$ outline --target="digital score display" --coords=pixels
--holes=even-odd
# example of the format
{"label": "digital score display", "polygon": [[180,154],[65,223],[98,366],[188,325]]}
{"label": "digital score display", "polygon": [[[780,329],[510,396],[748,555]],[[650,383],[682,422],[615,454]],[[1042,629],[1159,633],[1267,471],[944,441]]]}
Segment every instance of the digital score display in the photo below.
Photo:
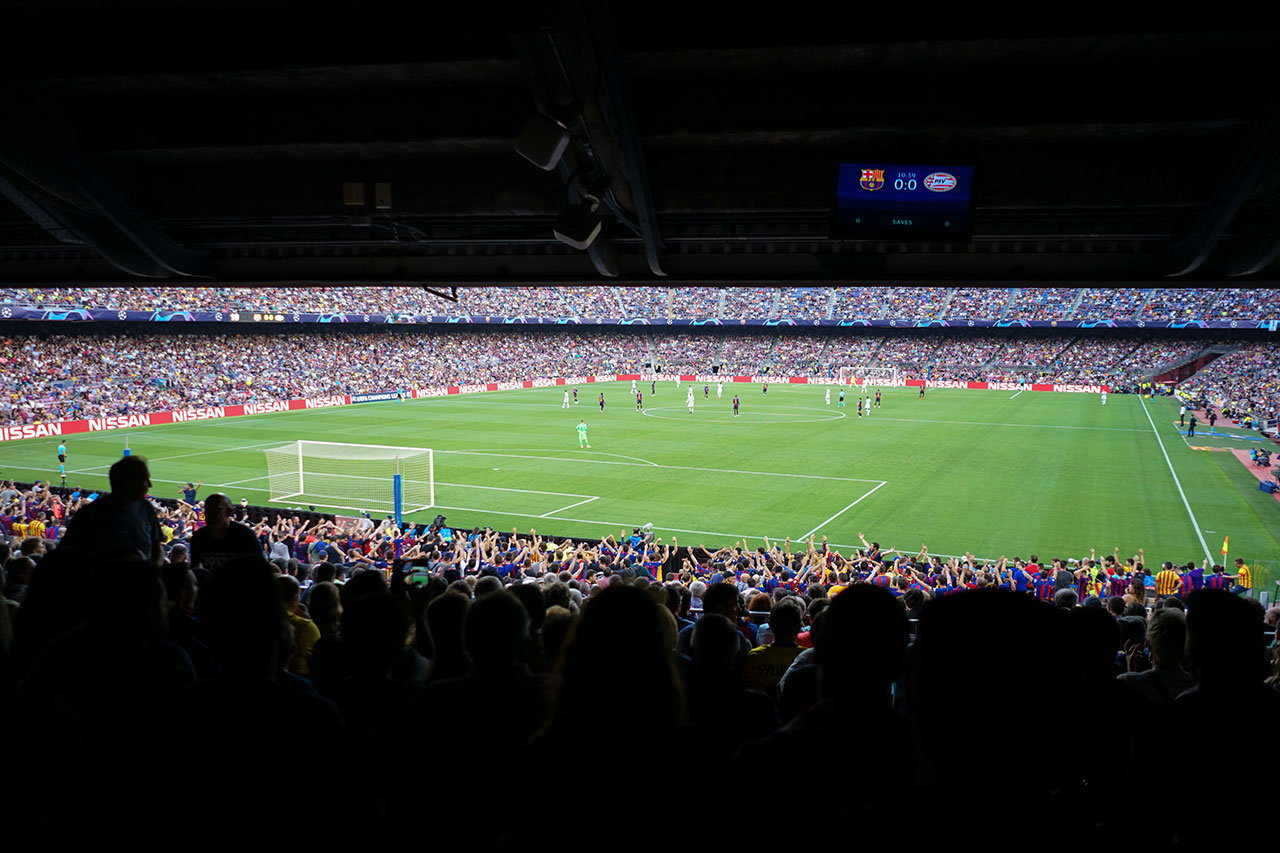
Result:
{"label": "digital score display", "polygon": [[967,240],[970,232],[973,168],[966,166],[900,165],[877,163],[841,163],[838,170],[836,199],[832,220],[832,236],[848,237],[920,239]]}

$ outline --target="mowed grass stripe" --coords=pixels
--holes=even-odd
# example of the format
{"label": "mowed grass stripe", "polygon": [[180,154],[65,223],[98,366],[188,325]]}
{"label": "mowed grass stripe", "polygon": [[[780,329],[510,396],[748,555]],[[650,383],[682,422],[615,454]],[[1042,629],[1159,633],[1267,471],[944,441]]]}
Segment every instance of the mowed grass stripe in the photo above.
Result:
{"label": "mowed grass stripe", "polygon": [[[176,496],[176,484],[191,480],[230,484],[231,497],[265,502],[263,447],[303,439],[435,448],[438,482],[438,502],[452,525],[531,525],[546,533],[595,537],[644,522],[719,546],[753,533],[774,535],[812,530],[834,542],[856,543],[860,531],[890,547],[915,551],[923,539],[935,553],[1081,556],[1091,544],[1106,554],[1116,545],[1126,557],[1143,546],[1150,559],[1198,560],[1203,552],[1137,398],[1112,394],[1104,408],[1097,395],[929,390],[921,401],[915,389],[883,388],[884,407],[859,420],[853,393],[840,419],[823,420],[838,409],[824,403],[825,387],[772,385],[766,398],[756,386],[726,384],[724,398],[706,400],[695,384],[695,413],[684,412],[685,391],[668,382],[654,395],[643,385],[646,408],[663,407],[663,419],[637,414],[627,382],[579,385],[581,404],[562,410],[563,387],[301,411],[152,427],[129,432],[130,447],[151,461],[158,494]],[[1275,507],[1230,454],[1199,452],[1165,438],[1171,461],[1197,518],[1207,541],[1229,532],[1233,555],[1280,553]],[[69,437],[69,464],[73,480],[101,488],[124,443],[120,431]],[[0,445],[0,472],[27,479],[56,473],[55,438]],[[593,452],[579,454],[575,428],[580,418],[588,423]],[[464,487],[483,486],[584,495],[573,499]],[[731,399],[739,394],[744,418],[732,419]],[[587,496],[599,497],[567,511],[555,511]],[[602,389],[608,402],[602,414],[594,401]],[[881,480],[885,485],[850,507]]]}

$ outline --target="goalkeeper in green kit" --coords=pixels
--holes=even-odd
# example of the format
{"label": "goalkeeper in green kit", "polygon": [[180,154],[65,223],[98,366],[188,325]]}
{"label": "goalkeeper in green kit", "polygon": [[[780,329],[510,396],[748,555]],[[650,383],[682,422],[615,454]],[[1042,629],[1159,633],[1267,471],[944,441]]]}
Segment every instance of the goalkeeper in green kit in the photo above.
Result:
{"label": "goalkeeper in green kit", "polygon": [[591,446],[588,441],[587,432],[588,427],[582,419],[579,424],[576,428],[579,436],[580,447],[586,446],[585,447],[590,448]]}

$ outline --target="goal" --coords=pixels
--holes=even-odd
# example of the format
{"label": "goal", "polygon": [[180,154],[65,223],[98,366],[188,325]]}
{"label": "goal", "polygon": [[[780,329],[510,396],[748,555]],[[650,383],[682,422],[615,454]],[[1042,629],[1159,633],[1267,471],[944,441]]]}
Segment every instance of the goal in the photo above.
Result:
{"label": "goal", "polygon": [[269,497],[272,502],[295,501],[333,509],[393,512],[398,517],[435,506],[433,450],[424,448],[310,441],[304,440],[266,449]]}
{"label": "goal", "polygon": [[898,378],[898,369],[894,367],[878,367],[858,366],[856,367],[842,367],[839,371],[840,384],[847,384],[856,379],[865,379],[869,385],[894,383]]}

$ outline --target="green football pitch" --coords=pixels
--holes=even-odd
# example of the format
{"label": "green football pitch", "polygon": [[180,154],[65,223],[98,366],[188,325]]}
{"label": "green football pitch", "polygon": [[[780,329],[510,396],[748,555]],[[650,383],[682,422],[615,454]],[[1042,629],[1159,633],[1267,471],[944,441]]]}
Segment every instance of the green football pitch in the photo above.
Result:
{"label": "green football pitch", "polygon": [[[922,400],[915,388],[884,388],[884,405],[859,420],[853,395],[843,410],[818,386],[771,386],[766,398],[758,385],[726,384],[723,399],[697,385],[694,413],[686,411],[686,388],[667,381],[652,396],[645,382],[645,412],[638,413],[626,382],[579,386],[580,403],[565,411],[560,387],[306,410],[141,428],[127,432],[131,452],[149,458],[156,496],[176,497],[181,483],[203,479],[202,497],[216,490],[270,506],[265,449],[300,440],[432,448],[437,506],[410,517],[424,522],[443,512],[450,526],[531,527],[544,534],[596,538],[651,521],[664,540],[675,534],[682,545],[722,546],[742,539],[827,537],[834,545],[856,546],[859,532],[887,547],[914,552],[924,542],[937,554],[1074,556],[1145,551],[1149,562],[1219,559],[1223,536],[1231,536],[1230,554],[1258,564],[1262,582],[1280,551],[1280,503],[1257,489],[1257,481],[1231,453],[1193,449],[1178,430],[1172,400],[1112,394],[1104,407],[1096,394],[930,389]],[[68,437],[68,485],[105,488],[107,467],[121,455],[125,432],[106,431]],[[8,479],[47,479],[56,472],[56,437],[0,444],[0,473]],[[576,425],[586,421],[591,449],[579,448]],[[275,505],[323,504],[304,495]],[[741,417],[732,416],[732,394],[742,397]],[[595,401],[602,390],[608,403],[602,413]]]}

